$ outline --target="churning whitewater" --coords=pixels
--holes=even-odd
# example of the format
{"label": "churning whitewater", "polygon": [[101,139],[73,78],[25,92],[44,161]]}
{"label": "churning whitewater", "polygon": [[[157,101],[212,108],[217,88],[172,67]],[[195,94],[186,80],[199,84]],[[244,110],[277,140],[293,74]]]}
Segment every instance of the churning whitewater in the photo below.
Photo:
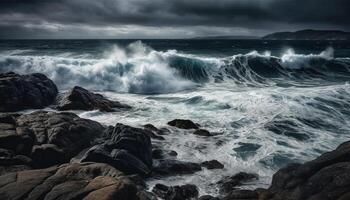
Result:
{"label": "churning whitewater", "polygon": [[333,49],[329,48],[319,54],[302,55],[296,54],[290,49],[280,57],[271,56],[269,52],[261,54],[255,51],[245,54],[240,54],[222,58],[204,57],[188,54],[179,53],[175,50],[156,51],[139,41],[131,44],[124,48],[115,45],[100,58],[92,58],[94,55],[77,55],[67,52],[56,55],[31,55],[32,50],[16,51],[5,52],[1,54],[0,66],[2,72],[11,71],[22,73],[42,72],[53,80],[62,89],[66,89],[73,85],[80,85],[93,90],[106,90],[144,94],[154,94],[175,92],[193,88],[205,83],[232,82],[237,85],[261,86],[279,83],[268,78],[287,78],[291,83],[295,79],[305,79],[320,78],[329,79],[348,78],[349,74],[350,59],[345,58],[335,59],[333,55]]}
{"label": "churning whitewater", "polygon": [[134,109],[112,113],[103,113],[99,111],[76,112],[81,117],[92,119],[107,125],[115,125],[117,122],[139,127],[150,122],[158,127],[166,127],[167,122],[176,118],[190,119],[202,125],[202,127],[216,133],[214,137],[205,138],[173,129],[174,134],[164,136],[167,140],[155,142],[167,149],[178,151],[178,160],[197,162],[215,159],[226,165],[224,170],[203,170],[193,175],[184,175],[148,180],[148,184],[163,183],[170,185],[189,183],[199,186],[201,194],[217,194],[212,184],[228,174],[234,174],[241,171],[258,173],[259,180],[246,184],[245,188],[267,187],[274,172],[291,162],[304,162],[312,159],[324,152],[334,149],[342,142],[349,140],[350,124],[350,58],[337,56],[347,54],[343,48],[329,44],[268,44],[262,43],[259,49],[252,49],[242,41],[235,41],[229,46],[213,41],[205,43],[198,49],[195,42],[187,41],[168,41],[128,42],[121,44],[117,42],[107,42],[103,44],[91,41],[81,41],[76,44],[69,41],[55,41],[50,45],[36,41],[31,44],[3,44],[0,48],[0,72],[14,71],[22,74],[38,72],[45,74],[56,83],[61,92],[77,85],[100,93],[108,97],[131,105]]}

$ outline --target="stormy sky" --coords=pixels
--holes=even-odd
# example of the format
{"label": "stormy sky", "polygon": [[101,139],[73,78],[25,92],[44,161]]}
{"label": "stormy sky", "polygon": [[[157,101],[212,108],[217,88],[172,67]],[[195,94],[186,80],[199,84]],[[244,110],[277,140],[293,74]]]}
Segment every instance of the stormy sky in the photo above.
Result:
{"label": "stormy sky", "polygon": [[188,38],[202,36],[235,35],[260,36],[277,31],[291,31],[303,29],[334,29],[350,31],[350,0],[344,0],[0,0],[0,38],[32,38],[36,39],[45,38],[57,39],[72,38]]}

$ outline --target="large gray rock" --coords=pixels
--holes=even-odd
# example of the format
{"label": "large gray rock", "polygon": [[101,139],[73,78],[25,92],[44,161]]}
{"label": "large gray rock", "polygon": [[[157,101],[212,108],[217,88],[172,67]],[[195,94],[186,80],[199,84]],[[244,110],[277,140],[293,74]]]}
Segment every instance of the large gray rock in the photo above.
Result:
{"label": "large gray rock", "polygon": [[151,173],[152,165],[152,147],[150,137],[146,130],[132,127],[121,124],[117,124],[113,129],[106,131],[105,141],[101,144],[95,146],[90,149],[85,153],[80,160],[80,162],[98,162],[107,163],[125,173],[130,174],[138,174],[143,176],[147,176]]}
{"label": "large gray rock", "polygon": [[82,150],[90,146],[93,141],[98,137],[101,137],[105,128],[98,123],[87,119],[83,119],[72,113],[58,113],[42,111],[38,111],[33,113],[19,116],[15,115],[4,115],[0,116],[0,148],[12,151],[17,155],[25,155],[33,159],[33,163],[38,167],[45,167],[66,162],[67,162]]}
{"label": "large gray rock", "polygon": [[338,147],[336,150],[324,154],[314,160],[311,161],[304,164],[293,164],[278,171],[273,177],[272,183],[269,189],[269,195],[264,199],[283,200],[342,200],[349,199],[350,193],[350,142],[346,142]]}
{"label": "large gray rock", "polygon": [[112,200],[116,199],[121,200],[141,200],[138,195],[144,191],[139,191],[137,186],[133,181],[126,177],[119,171],[109,165],[100,163],[86,163],[76,164],[66,164],[49,168],[37,170],[30,170],[7,174],[0,176],[0,199],[4,199],[18,200],[22,199],[31,200],[43,199],[48,200],[58,200],[56,199],[73,200],[81,199],[88,200]]}
{"label": "large gray rock", "polygon": [[26,109],[39,109],[47,106],[54,102],[58,92],[56,85],[49,79],[45,75],[37,73],[33,74],[25,75],[21,75],[11,72],[7,73],[0,74],[0,112],[12,112],[21,110]]}
{"label": "large gray rock", "polygon": [[64,94],[58,98],[57,107],[58,110],[98,110],[108,112],[115,111],[115,109],[130,109],[131,107],[127,105],[121,103],[117,101],[112,101],[107,99],[101,95],[99,94],[93,93],[81,87],[75,86],[74,88],[65,94]]}

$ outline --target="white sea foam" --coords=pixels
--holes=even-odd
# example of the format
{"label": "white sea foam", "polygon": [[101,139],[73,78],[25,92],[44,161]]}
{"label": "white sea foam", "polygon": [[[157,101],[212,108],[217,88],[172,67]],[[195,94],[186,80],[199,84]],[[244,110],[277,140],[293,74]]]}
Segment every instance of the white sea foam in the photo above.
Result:
{"label": "white sea foam", "polygon": [[[139,41],[131,44],[123,48],[116,45],[105,51],[102,58],[96,59],[92,59],[87,54],[77,55],[73,53],[59,53],[56,55],[18,55],[25,51],[4,52],[0,54],[0,72],[13,71],[21,73],[30,73],[37,72],[44,73],[56,83],[60,89],[68,89],[76,85],[84,87],[88,89],[104,91],[109,90],[121,92],[140,93],[146,94],[151,93],[164,93],[175,92],[193,88],[206,82],[213,82],[232,79],[234,84],[253,85],[259,86],[266,85],[269,81],[262,77],[262,73],[269,69],[263,69],[264,65],[271,66],[270,72],[264,75],[274,75],[284,69],[318,68],[326,62],[333,60],[333,49],[330,48],[317,55],[312,54],[308,55],[296,54],[293,50],[289,50],[285,53],[280,58],[272,56],[270,52],[261,53],[254,51],[247,54],[241,54],[226,58],[202,57],[188,54],[180,53],[175,50],[161,51],[156,51]],[[349,62],[337,60],[348,67]],[[254,59],[260,62],[251,63]]]}

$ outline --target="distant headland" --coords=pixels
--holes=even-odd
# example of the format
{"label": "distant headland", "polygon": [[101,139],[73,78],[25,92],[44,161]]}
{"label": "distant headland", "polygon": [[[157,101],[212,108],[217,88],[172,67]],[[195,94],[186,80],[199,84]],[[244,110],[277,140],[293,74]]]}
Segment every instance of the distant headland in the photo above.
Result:
{"label": "distant headland", "polygon": [[225,40],[246,39],[248,40],[251,39],[276,40],[350,40],[350,32],[348,32],[337,30],[316,30],[306,29],[308,30],[303,30],[292,32],[280,32],[272,33],[262,37],[254,36],[217,36],[197,37],[191,39],[206,40]]}
{"label": "distant headland", "polygon": [[350,32],[346,32],[337,30],[299,30],[301,31],[291,32],[279,32],[270,34],[263,37],[262,38],[262,39],[267,40],[350,40]]}

